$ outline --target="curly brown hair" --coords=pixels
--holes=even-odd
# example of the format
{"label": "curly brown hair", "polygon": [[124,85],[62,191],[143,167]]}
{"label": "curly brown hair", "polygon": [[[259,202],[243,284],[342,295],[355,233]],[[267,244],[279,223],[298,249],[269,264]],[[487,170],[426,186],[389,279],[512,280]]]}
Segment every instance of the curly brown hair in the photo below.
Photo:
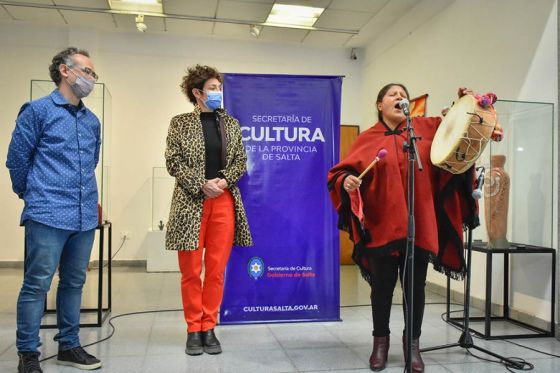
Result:
{"label": "curly brown hair", "polygon": [[60,74],[59,67],[62,63],[70,67],[74,67],[74,62],[72,56],[76,54],[80,54],[90,58],[88,51],[83,49],[79,49],[74,47],[70,47],[63,50],[53,57],[51,65],[49,66],[49,70],[50,76],[53,82],[58,86],[60,85],[62,78]]}
{"label": "curly brown hair", "polygon": [[183,77],[181,82],[180,87],[182,91],[187,97],[191,103],[195,104],[197,103],[196,98],[191,91],[195,88],[203,90],[204,85],[207,80],[215,78],[221,83],[223,83],[222,75],[218,71],[218,70],[210,66],[197,64],[196,66],[187,69],[187,74]]}

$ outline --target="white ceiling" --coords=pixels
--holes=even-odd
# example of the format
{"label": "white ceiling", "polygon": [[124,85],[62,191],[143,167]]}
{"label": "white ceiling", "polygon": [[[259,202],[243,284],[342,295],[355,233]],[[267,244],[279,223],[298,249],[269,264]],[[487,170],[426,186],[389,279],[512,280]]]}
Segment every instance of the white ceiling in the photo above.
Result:
{"label": "white ceiling", "polygon": [[[163,0],[163,12],[172,17],[168,18],[145,16],[145,22],[148,27],[148,33],[171,33],[225,39],[239,39],[258,42],[263,41],[284,42],[323,47],[363,47],[378,37],[390,26],[409,13],[413,7],[424,0]],[[18,0],[4,1],[0,0],[0,22],[30,22],[57,25],[81,26],[126,31],[136,31],[134,15],[116,14],[86,11],[90,9],[109,10],[108,0]],[[264,23],[275,1],[279,3],[322,7],[327,8],[313,26],[322,30],[305,30],[264,26],[258,38],[251,37],[248,24],[241,24],[218,22],[211,20],[234,20],[249,23]],[[202,17],[210,18],[202,21],[172,18],[173,16]],[[53,8],[47,9],[29,6],[13,5],[15,4],[36,4]],[[56,8],[65,6],[81,8],[74,10]],[[440,10],[435,5],[432,10],[435,16]],[[332,32],[336,30],[349,32]],[[358,30],[357,34],[351,33]]]}

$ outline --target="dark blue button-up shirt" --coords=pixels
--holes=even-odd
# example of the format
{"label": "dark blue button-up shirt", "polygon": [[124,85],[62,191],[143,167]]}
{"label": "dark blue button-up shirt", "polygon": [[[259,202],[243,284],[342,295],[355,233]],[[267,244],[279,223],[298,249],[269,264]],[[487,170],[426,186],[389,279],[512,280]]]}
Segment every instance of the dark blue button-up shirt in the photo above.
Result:
{"label": "dark blue button-up shirt", "polygon": [[25,205],[21,218],[21,225],[28,219],[56,228],[77,231],[83,231],[95,228],[98,222],[98,213],[97,209],[98,195],[95,172],[99,157],[100,141],[100,123],[97,117],[80,102],[78,107],[70,105],[57,89],[49,95],[23,105],[18,115],[9,148],[6,165],[9,170],[14,192],[25,201]]}

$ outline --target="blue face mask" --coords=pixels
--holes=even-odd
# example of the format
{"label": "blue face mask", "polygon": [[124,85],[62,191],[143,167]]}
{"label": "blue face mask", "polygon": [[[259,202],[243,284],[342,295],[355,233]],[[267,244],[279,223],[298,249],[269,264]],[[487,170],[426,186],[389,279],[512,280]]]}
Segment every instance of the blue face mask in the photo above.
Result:
{"label": "blue face mask", "polygon": [[78,75],[71,69],[70,70],[76,77],[74,84],[70,84],[70,88],[78,99],[84,98],[89,95],[95,86],[95,82]]}
{"label": "blue face mask", "polygon": [[207,100],[204,103],[206,107],[212,110],[215,110],[221,107],[222,101],[222,92],[218,91],[208,91],[206,92],[207,96]]}

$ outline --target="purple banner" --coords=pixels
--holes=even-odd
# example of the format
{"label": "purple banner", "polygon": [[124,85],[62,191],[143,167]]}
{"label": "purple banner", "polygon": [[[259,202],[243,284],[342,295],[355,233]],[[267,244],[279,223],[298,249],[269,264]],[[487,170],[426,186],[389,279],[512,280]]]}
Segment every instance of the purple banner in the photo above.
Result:
{"label": "purple banner", "polygon": [[224,74],[224,104],[229,113],[239,120],[248,160],[248,171],[239,184],[254,241],[254,247],[234,247],[226,271],[224,296],[220,318],[221,324],[264,322],[339,320],[340,295],[339,291],[339,240],[335,213],[329,199],[326,180],[328,170],[338,162],[341,90],[342,78],[337,76],[300,76],[278,75]]}

